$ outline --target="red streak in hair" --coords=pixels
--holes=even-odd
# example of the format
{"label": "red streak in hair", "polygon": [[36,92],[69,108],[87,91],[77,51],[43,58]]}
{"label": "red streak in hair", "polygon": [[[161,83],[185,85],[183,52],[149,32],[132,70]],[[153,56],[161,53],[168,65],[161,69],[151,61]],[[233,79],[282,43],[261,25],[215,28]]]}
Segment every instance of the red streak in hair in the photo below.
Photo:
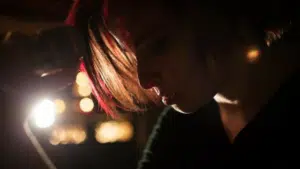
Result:
{"label": "red streak in hair", "polygon": [[65,24],[71,26],[75,26],[76,24],[76,14],[79,7],[80,1],[81,0],[76,0],[73,4],[65,21]]}

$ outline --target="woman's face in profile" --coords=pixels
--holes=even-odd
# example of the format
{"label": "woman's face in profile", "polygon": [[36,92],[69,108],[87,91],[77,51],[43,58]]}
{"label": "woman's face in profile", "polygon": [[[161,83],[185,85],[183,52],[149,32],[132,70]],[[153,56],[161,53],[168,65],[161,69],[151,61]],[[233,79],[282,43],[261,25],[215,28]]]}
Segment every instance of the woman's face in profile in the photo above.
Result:
{"label": "woman's face in profile", "polygon": [[[126,42],[130,45],[136,56],[138,64],[138,75],[141,87],[148,89],[153,88],[161,98],[163,103],[167,105],[171,105],[178,111],[187,113],[195,111],[211,100],[218,90],[218,84],[222,81],[219,77],[218,71],[222,71],[221,68],[216,68],[213,63],[212,56],[224,52],[225,46],[224,40],[228,34],[226,25],[218,21],[218,16],[206,17],[211,15],[203,11],[203,17],[190,18],[188,13],[187,15],[179,18],[160,7],[153,1],[148,4],[144,4],[139,7],[128,6],[123,8],[123,11],[129,10],[132,12],[123,16],[123,25],[130,33],[130,38]],[[223,46],[212,50],[211,43],[216,47]]]}

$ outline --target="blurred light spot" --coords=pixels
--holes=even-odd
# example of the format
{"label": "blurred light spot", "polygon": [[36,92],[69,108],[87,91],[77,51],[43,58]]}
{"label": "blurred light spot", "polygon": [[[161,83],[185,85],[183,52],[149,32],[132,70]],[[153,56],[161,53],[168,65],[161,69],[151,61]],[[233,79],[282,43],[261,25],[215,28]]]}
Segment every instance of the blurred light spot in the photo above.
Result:
{"label": "blurred light spot", "polygon": [[56,109],[56,112],[60,114],[64,112],[65,112],[66,108],[66,105],[64,101],[59,99],[58,99],[54,101]]}
{"label": "blurred light spot", "polygon": [[43,100],[42,102],[36,105],[33,109],[33,117],[37,126],[40,128],[45,128],[49,127],[54,123],[55,119],[56,112],[55,111],[55,106],[53,102],[49,100]]}
{"label": "blurred light spot", "polygon": [[58,145],[60,142],[60,140],[56,137],[51,137],[49,141],[50,143],[50,144],[54,145]]}
{"label": "blurred light spot", "polygon": [[45,73],[41,74],[41,77],[44,77],[48,75],[48,73]]}
{"label": "blurred light spot", "polygon": [[68,138],[66,129],[63,129],[63,128],[57,131],[59,131],[58,139],[59,138],[61,144],[67,144],[68,140]]}
{"label": "blurred light spot", "polygon": [[88,86],[89,84],[89,79],[87,75],[83,72],[79,72],[76,77],[76,82],[78,86]]}
{"label": "blurred light spot", "polygon": [[254,62],[258,60],[260,55],[260,51],[257,49],[250,49],[252,50],[248,51],[247,56],[248,61],[250,62]]}
{"label": "blurred light spot", "polygon": [[60,68],[58,69],[50,70],[49,69],[46,73],[45,70],[37,70],[36,72],[38,75],[39,73],[41,77],[46,77],[47,76],[56,74],[64,70]]}
{"label": "blurred light spot", "polygon": [[10,31],[6,33],[4,38],[3,41],[4,42],[8,41],[11,37],[13,33],[14,32]]}
{"label": "blurred light spot", "polygon": [[84,112],[90,112],[92,111],[94,107],[94,103],[92,99],[88,98],[82,98],[80,101],[79,105],[81,110]]}
{"label": "blurred light spot", "polygon": [[76,131],[75,131],[72,133],[73,141],[75,144],[79,144],[83,142],[86,138],[86,133],[84,131],[78,130]]}
{"label": "blurred light spot", "polygon": [[119,135],[119,140],[122,141],[129,141],[133,136],[133,127],[131,123],[130,122],[126,122],[126,121],[124,122],[120,122],[119,125],[120,132]]}
{"label": "blurred light spot", "polygon": [[77,91],[78,89],[78,94],[82,97],[86,97],[90,95],[92,92],[92,90],[90,86],[88,85],[86,86],[78,86]]}
{"label": "blurred light spot", "polygon": [[102,123],[96,133],[96,140],[101,143],[104,143],[113,142],[117,141],[118,133],[117,123],[115,122],[104,122],[106,123]]}
{"label": "blurred light spot", "polygon": [[80,127],[68,126],[70,127],[60,127],[52,131],[52,134],[49,141],[52,145],[65,144],[79,144],[85,141],[86,139],[86,133],[84,129]]}
{"label": "blurred light spot", "polygon": [[110,122],[105,122],[101,124],[95,129],[96,131],[95,137],[98,142],[101,143],[107,143],[121,141],[119,142],[124,142],[128,141],[132,138],[133,134],[133,128],[130,122],[122,122],[112,121],[108,121]]}

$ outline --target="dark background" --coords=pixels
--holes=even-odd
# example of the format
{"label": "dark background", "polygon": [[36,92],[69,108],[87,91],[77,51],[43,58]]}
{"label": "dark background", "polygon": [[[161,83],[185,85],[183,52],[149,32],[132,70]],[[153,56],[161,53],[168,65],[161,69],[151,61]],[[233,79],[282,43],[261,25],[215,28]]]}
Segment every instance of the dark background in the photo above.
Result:
{"label": "dark background", "polygon": [[[63,22],[73,1],[69,0],[4,0],[0,2],[0,36],[1,40],[0,51],[1,60],[0,64],[1,86],[0,94],[1,118],[1,133],[3,133],[1,140],[1,161],[4,169],[46,169],[47,167],[43,162],[27,137],[22,127],[23,123],[33,99],[37,96],[37,89],[42,89],[44,93],[53,82],[38,78],[39,73],[48,70],[63,68],[69,57],[81,55],[85,54],[80,34],[72,29],[64,26]],[[128,113],[131,117],[135,132],[133,139],[131,141],[123,143],[100,144],[93,138],[94,124],[89,121],[99,121],[106,117],[101,111],[93,112],[95,116],[82,116],[87,122],[88,139],[82,145],[64,145],[54,146],[50,144],[44,131],[40,131],[33,128],[34,133],[45,149],[48,154],[56,165],[58,169],[79,169],[83,168],[120,169],[135,168],[137,162],[140,156],[149,134],[160,110],[152,110],[142,114]],[[70,94],[70,86],[59,92],[60,95]],[[61,75],[61,78],[67,77],[68,73]]]}

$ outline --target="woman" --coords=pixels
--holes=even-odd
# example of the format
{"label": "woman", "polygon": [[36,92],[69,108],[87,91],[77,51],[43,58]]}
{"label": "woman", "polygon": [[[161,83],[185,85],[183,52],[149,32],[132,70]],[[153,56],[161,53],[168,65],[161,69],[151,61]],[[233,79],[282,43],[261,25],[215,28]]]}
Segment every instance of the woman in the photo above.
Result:
{"label": "woman", "polygon": [[[162,114],[155,128],[139,165],[139,169],[158,168],[175,168],[236,167],[241,164],[245,166],[281,166],[286,168],[292,161],[291,155],[298,145],[295,143],[296,123],[295,119],[296,97],[299,92],[297,85],[299,62],[297,48],[299,17],[297,13],[297,6],[287,1],[271,2],[263,2],[257,1],[246,4],[235,2],[169,1],[148,0],[136,1],[96,1],[87,4],[77,1],[67,21],[70,25],[76,23],[84,34],[88,43],[88,56],[83,58],[83,65],[92,80],[95,94],[105,111],[113,115],[121,108],[130,111],[139,111],[144,109],[146,103],[156,103],[159,98],[164,105],[169,106]],[[77,11],[77,17],[73,14]]]}

